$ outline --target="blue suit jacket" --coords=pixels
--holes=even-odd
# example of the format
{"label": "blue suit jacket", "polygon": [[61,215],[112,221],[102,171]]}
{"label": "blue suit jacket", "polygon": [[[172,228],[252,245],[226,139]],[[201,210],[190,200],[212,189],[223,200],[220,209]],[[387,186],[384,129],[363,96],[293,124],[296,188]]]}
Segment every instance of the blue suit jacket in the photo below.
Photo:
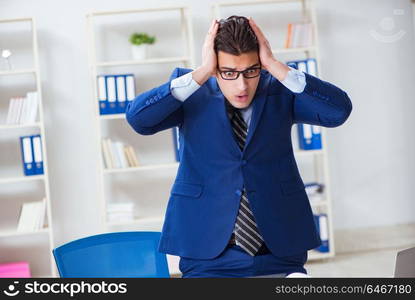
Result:
{"label": "blue suit jacket", "polygon": [[328,127],[335,127],[343,124],[351,113],[352,105],[348,95],[336,86],[307,74],[305,90],[301,93],[293,93],[265,70],[261,71],[260,79],[253,101],[252,117],[244,150],[240,151],[235,139],[225,110],[224,97],[217,83],[216,78],[212,77],[187,99],[183,102],[174,98],[170,91],[171,80],[193,70],[176,67],[168,82],[140,94],[127,107],[126,115],[128,123],[141,135],[150,135],[175,126],[179,126],[180,163],[175,181],[171,189],[159,246],[159,252],[199,259],[209,259],[218,256],[226,246],[233,230],[238,210],[242,187],[245,185],[253,213],[260,233],[271,252],[277,256],[289,256],[319,246],[321,241],[314,222],[307,194],[294,157],[291,139],[292,124],[303,123]]}

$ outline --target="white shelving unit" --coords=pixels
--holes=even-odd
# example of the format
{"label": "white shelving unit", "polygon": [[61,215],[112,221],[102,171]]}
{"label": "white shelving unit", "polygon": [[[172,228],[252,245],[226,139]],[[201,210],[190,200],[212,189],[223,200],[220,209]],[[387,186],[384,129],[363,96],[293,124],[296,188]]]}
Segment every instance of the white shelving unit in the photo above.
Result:
{"label": "white shelving unit", "polygon": [[[38,121],[32,124],[22,124],[10,125],[0,124],[0,134],[6,132],[15,136],[16,144],[19,144],[19,137],[22,132],[35,131],[41,135],[43,158],[43,162],[44,174],[40,175],[25,176],[23,172],[21,159],[15,169],[20,169],[21,175],[9,176],[0,177],[0,204],[2,208],[0,213],[0,218],[6,218],[1,214],[8,210],[4,205],[7,194],[2,194],[9,186],[18,184],[23,187],[31,183],[40,182],[44,186],[44,190],[46,201],[46,212],[47,226],[38,231],[32,232],[17,232],[16,226],[19,215],[17,214],[13,220],[13,224],[3,224],[2,229],[0,226],[0,263],[20,261],[28,261],[30,265],[32,276],[37,277],[56,277],[57,273],[52,252],[54,245],[52,222],[47,155],[41,86],[39,65],[38,58],[38,50],[36,24],[34,18],[22,18],[14,19],[0,20],[0,25],[8,24],[27,23],[30,28],[31,42],[32,46],[31,53],[33,57],[33,68],[27,68],[7,70],[0,70],[0,80],[7,77],[12,77],[17,78],[23,75],[33,76],[38,97]],[[22,203],[29,202],[25,200],[42,200],[40,199],[33,199],[29,196],[25,195]],[[5,93],[0,93],[0,101],[9,101],[1,96]],[[39,242],[43,247],[38,248]],[[45,270],[45,262],[47,262],[47,266]],[[47,246],[43,244],[46,242]]]}
{"label": "white shelving unit", "polygon": [[[91,82],[93,89],[92,99],[95,109],[95,125],[97,134],[96,147],[99,158],[98,172],[100,180],[98,197],[102,223],[104,231],[138,230],[161,231],[164,219],[164,211],[167,205],[169,190],[179,164],[173,159],[174,155],[173,135],[172,130],[157,134],[156,138],[147,137],[136,134],[125,119],[125,113],[109,115],[100,115],[97,92],[97,76],[101,74],[107,74],[109,68],[118,68],[122,67],[132,73],[148,65],[153,65],[154,69],[161,70],[164,64],[175,64],[175,68],[180,65],[187,68],[194,68],[193,36],[191,18],[191,12],[189,8],[180,6],[174,7],[163,7],[117,11],[95,12],[87,15],[87,25]],[[99,21],[104,17],[116,18],[121,21],[128,15],[139,15],[153,13],[167,12],[177,15],[180,19],[180,30],[181,38],[184,44],[184,54],[171,57],[159,57],[140,60],[123,59],[113,60],[103,59],[97,54],[97,50],[102,50],[102,45],[98,43],[98,33],[105,34],[99,28]],[[161,156],[171,154],[172,160],[159,163],[155,158],[149,162],[136,167],[106,169],[104,165],[101,142],[103,136],[104,128],[115,126],[121,122],[126,125],[122,130],[130,133],[135,141],[140,141],[144,145],[155,141],[164,145]],[[147,211],[132,221],[120,222],[110,222],[107,217],[108,203],[117,202],[118,199],[112,199],[110,194],[106,190],[106,182],[110,182],[113,188],[117,189],[120,183],[115,180],[116,176],[136,181],[135,194],[129,198],[134,198],[136,206],[143,207],[142,211]],[[159,181],[170,181],[164,186],[158,187],[163,193],[156,196],[145,194],[147,189],[146,182],[150,176],[150,184],[157,186]],[[176,257],[168,255],[171,275],[178,274],[178,261]],[[152,87],[167,81],[172,69],[166,74],[162,73],[165,79],[158,83],[154,82]],[[136,94],[141,93],[145,90],[138,85],[136,89]],[[129,30],[136,25],[130,23]],[[112,26],[107,26],[105,30],[110,30]],[[164,53],[171,53],[166,48]],[[107,136],[113,139],[118,138],[114,136]],[[150,152],[150,147],[145,150],[141,150]],[[140,215],[139,209],[136,214]],[[137,156],[140,162],[140,155]],[[140,150],[135,147],[135,151]]]}
{"label": "white shelving unit", "polygon": [[[291,5],[296,4],[301,11],[302,21],[311,21],[314,35],[314,41],[313,46],[297,48],[276,48],[272,47],[273,54],[282,61],[285,61],[278,56],[290,55],[292,57],[300,56],[302,58],[316,58],[319,77],[322,78],[318,40],[318,36],[317,19],[315,11],[314,2],[310,0],[259,0],[257,1],[231,2],[222,2],[214,4],[212,8],[212,13],[215,18],[223,18],[222,11],[231,7],[235,8],[232,14],[237,14],[237,8],[246,7],[250,8],[249,14],[261,26],[261,18],[255,17],[255,7],[275,5],[272,7],[268,8],[270,13],[269,17],[278,18],[280,12],[276,5],[281,6],[289,4]],[[324,184],[325,188],[324,195],[324,201],[317,203],[310,203],[314,213],[326,213],[328,222],[329,252],[323,253],[313,250],[309,250],[309,260],[322,259],[332,257],[335,255],[331,200],[330,178],[329,174],[327,153],[326,130],[321,126],[322,150],[304,150],[294,149],[296,160],[299,161],[299,168],[301,173],[301,159],[311,158],[314,165],[314,181]],[[293,141],[297,141],[296,126],[293,126]],[[265,35],[268,38],[267,32],[262,28]],[[290,20],[293,21],[301,21],[299,20]]]}

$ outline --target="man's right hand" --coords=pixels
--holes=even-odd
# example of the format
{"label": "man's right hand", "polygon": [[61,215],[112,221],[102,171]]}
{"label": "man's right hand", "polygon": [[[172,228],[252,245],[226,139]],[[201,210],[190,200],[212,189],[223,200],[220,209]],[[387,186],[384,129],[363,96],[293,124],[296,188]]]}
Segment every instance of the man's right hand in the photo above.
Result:
{"label": "man's right hand", "polygon": [[192,73],[192,77],[199,85],[203,85],[211,76],[215,76],[216,74],[217,60],[217,56],[214,49],[214,41],[219,26],[219,22],[214,19],[212,22],[208,32],[206,36],[202,50],[202,65],[196,69]]}

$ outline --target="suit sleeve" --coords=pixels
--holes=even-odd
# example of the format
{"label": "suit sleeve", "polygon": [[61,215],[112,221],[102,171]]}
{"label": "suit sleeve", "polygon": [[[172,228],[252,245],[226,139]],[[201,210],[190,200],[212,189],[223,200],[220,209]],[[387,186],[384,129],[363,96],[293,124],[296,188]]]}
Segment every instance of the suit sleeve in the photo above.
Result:
{"label": "suit sleeve", "polygon": [[317,78],[309,74],[305,73],[306,85],[302,93],[293,93],[293,97],[294,101],[293,106],[293,123],[301,123],[326,127],[336,127],[342,125],[348,118],[352,110],[352,103],[346,92],[330,83]]}
{"label": "suit sleeve", "polygon": [[193,71],[189,69],[179,68],[175,68],[170,77],[169,81],[159,86],[140,94],[132,101],[127,105],[126,112],[126,118],[131,127],[138,133],[144,135],[151,135],[163,130],[178,126],[180,126],[183,122],[183,104],[184,102],[177,99],[171,94],[170,85],[172,80],[184,74]]}

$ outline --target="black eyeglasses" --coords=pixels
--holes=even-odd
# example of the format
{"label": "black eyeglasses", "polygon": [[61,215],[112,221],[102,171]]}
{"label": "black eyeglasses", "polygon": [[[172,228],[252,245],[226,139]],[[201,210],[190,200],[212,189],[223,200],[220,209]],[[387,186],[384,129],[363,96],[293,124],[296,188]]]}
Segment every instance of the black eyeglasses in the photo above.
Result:
{"label": "black eyeglasses", "polygon": [[261,68],[260,66],[258,67],[253,67],[242,71],[230,70],[223,71],[218,69],[221,76],[224,80],[236,80],[242,72],[242,75],[246,78],[254,78],[259,76],[260,74]]}

